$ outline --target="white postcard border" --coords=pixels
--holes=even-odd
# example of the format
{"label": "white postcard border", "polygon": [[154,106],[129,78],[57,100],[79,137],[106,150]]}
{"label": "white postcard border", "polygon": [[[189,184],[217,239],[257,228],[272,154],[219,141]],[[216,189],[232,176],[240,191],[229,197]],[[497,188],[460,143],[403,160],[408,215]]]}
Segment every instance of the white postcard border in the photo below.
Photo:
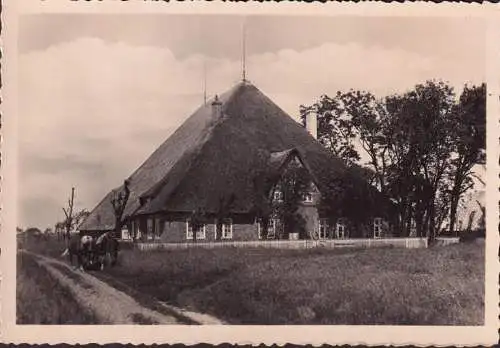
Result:
{"label": "white postcard border", "polygon": [[[156,343],[177,343],[192,344],[196,343],[283,344],[287,343],[306,344],[327,344],[407,345],[486,345],[498,342],[498,284],[499,264],[498,260],[499,184],[499,137],[500,93],[500,17],[496,5],[439,4],[351,4],[249,3],[244,4],[205,2],[181,3],[144,0],[119,1],[115,0],[89,1],[51,0],[4,1],[2,41],[4,56],[2,64],[3,81],[2,96],[2,208],[1,303],[2,319],[1,334],[3,342],[22,343]],[[482,16],[489,22],[486,70],[488,94],[487,105],[487,198],[486,287],[485,306],[486,324],[480,327],[366,326],[124,326],[117,325],[101,326],[45,326],[15,325],[15,279],[16,241],[15,232],[17,211],[17,198],[17,103],[21,102],[16,94],[17,18],[21,13],[53,13],[57,12],[102,13],[145,13],[149,12],[184,13],[273,14],[327,15],[394,16],[402,15],[415,16]]]}

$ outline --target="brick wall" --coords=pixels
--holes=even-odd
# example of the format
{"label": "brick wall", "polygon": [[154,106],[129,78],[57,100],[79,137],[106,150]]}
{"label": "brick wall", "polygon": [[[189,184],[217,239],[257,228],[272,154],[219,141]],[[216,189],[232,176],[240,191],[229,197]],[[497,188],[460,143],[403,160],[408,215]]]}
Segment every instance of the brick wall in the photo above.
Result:
{"label": "brick wall", "polygon": [[[143,233],[147,231],[147,218],[136,219],[139,229],[143,232],[141,240],[145,242],[179,243],[192,242],[186,238],[186,221],[188,215],[180,214],[176,216],[162,217],[159,218],[162,233],[158,240],[153,240]],[[258,226],[252,217],[244,215],[234,216],[232,220],[232,241],[258,241]],[[303,216],[306,221],[306,235],[302,237],[307,238],[313,232],[317,233],[319,228],[319,215],[315,205],[319,199],[319,195],[314,195],[314,201],[311,203],[304,203],[299,208],[299,213]],[[346,223],[346,238],[373,238],[373,224],[357,225]],[[205,226],[205,239],[198,238],[197,242],[212,242],[216,241],[216,232],[215,218],[213,218],[210,223]],[[391,237],[390,228],[388,224],[384,222],[382,237]],[[300,231],[290,231],[291,233]],[[150,218],[154,220],[155,216]]]}
{"label": "brick wall", "polygon": [[[165,222],[163,232],[161,235],[160,241],[166,243],[188,242],[192,242],[192,240],[186,240],[186,221],[179,221]],[[258,240],[258,229],[257,224],[247,222],[245,223],[233,223],[232,228],[233,228],[231,240],[240,241]],[[197,242],[212,242],[216,240],[216,227],[215,223],[205,225],[205,239],[198,239]]]}

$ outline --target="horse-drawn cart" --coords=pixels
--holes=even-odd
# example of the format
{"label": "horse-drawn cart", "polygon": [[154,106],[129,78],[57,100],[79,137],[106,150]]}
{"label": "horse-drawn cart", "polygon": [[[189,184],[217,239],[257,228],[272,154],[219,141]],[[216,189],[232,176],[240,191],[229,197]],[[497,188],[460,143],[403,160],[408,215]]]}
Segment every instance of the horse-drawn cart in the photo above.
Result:
{"label": "horse-drawn cart", "polygon": [[84,270],[100,270],[110,265],[112,266],[116,264],[118,258],[119,242],[108,233],[106,232],[96,237],[98,238],[89,235],[75,236],[70,240],[69,245],[63,254],[69,256],[70,263],[73,265],[74,256],[76,256],[77,264],[76,266]]}

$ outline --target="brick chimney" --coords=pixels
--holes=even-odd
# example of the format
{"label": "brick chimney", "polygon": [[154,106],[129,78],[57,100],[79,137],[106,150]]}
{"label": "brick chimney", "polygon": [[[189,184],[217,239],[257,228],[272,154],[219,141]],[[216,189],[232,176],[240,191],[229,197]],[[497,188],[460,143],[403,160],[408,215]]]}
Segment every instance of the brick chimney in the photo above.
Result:
{"label": "brick chimney", "polygon": [[313,111],[311,111],[307,113],[306,118],[306,128],[309,133],[316,139],[317,139],[317,127],[318,129],[317,122],[317,116],[315,112]]}
{"label": "brick chimney", "polygon": [[219,99],[217,95],[216,95],[213,102],[212,103],[212,113],[215,119],[216,118],[221,118],[222,116],[222,103]]}

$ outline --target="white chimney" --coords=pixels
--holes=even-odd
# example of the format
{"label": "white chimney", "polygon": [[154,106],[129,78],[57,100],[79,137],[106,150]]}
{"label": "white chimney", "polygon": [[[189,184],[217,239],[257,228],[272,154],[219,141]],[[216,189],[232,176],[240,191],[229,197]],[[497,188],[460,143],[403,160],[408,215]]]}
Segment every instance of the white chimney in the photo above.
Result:
{"label": "white chimney", "polygon": [[307,113],[306,118],[306,128],[309,133],[316,139],[317,139],[317,116],[315,112],[314,111],[310,111],[312,112]]}
{"label": "white chimney", "polygon": [[216,118],[221,118],[222,116],[222,103],[219,99],[217,95],[216,95],[213,102],[212,103],[212,113],[215,119]]}

